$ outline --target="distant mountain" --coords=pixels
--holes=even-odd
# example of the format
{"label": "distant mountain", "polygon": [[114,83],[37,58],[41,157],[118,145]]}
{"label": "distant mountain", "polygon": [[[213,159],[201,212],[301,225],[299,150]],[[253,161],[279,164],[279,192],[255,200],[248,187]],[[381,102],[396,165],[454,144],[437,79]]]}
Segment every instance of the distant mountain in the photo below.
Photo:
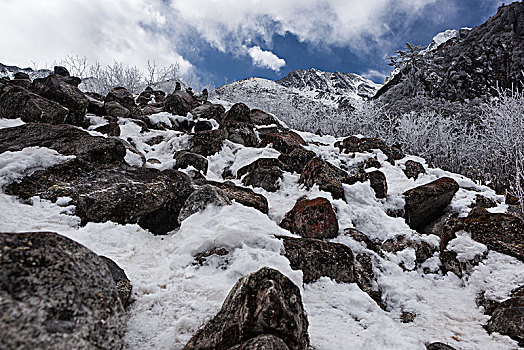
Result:
{"label": "distant mountain", "polygon": [[32,79],[38,78],[45,77],[52,73],[52,71],[47,69],[34,70],[31,68],[22,68],[15,66],[3,65],[5,64],[0,63],[0,77],[8,76],[11,80],[14,76],[14,74],[18,72],[22,72],[27,73],[30,77]]}

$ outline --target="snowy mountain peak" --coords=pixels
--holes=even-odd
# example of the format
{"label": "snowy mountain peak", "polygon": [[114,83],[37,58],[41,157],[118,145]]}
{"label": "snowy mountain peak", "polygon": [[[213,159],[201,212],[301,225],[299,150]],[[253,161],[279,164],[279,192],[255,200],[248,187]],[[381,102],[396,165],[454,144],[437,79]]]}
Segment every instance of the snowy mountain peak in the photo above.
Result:
{"label": "snowy mountain peak", "polygon": [[351,73],[331,72],[320,71],[320,70],[313,68],[305,70],[295,70],[283,78],[276,82],[289,88],[314,91],[346,96],[356,99],[367,98],[373,97],[376,92],[381,86],[356,74]]}
{"label": "snowy mountain peak", "polygon": [[425,50],[422,51],[423,54],[437,50],[438,47],[452,39],[462,39],[469,34],[472,29],[468,27],[464,27],[458,30],[454,29],[450,29],[443,32],[438,33],[432,40]]}

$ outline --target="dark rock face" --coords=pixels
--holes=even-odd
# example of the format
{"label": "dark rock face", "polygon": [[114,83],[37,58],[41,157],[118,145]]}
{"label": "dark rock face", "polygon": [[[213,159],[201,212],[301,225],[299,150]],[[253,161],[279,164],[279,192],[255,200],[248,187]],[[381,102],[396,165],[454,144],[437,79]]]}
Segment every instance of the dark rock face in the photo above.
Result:
{"label": "dark rock face", "polygon": [[241,144],[247,147],[256,147],[259,141],[255,133],[254,133],[252,125],[249,123],[232,121],[228,121],[224,123],[224,131],[226,139],[236,143]]}
{"label": "dark rock face", "polygon": [[196,122],[194,128],[194,132],[202,131],[211,130],[213,129],[213,125],[209,121],[205,120],[201,120],[201,121]]}
{"label": "dark rock face", "polygon": [[466,218],[453,218],[444,226],[441,238],[441,250],[445,249],[449,242],[456,237],[458,231],[463,230],[470,233],[472,239],[480,243],[485,244],[488,248],[514,257],[524,262],[524,252],[522,248],[524,245],[524,222],[518,217],[506,214],[493,214],[482,208],[477,208],[472,210]]}
{"label": "dark rock face", "polygon": [[403,170],[406,176],[407,177],[416,180],[420,174],[424,174],[426,173],[424,168],[422,164],[411,160],[409,160],[405,162],[405,169]]}
{"label": "dark rock face", "polygon": [[294,148],[289,154],[281,154],[278,158],[282,163],[286,165],[286,168],[299,174],[301,174],[304,168],[309,161],[315,157],[316,157],[316,153],[312,151],[305,149],[301,147]]}
{"label": "dark rock face", "polygon": [[107,115],[108,115],[115,118],[126,118],[131,117],[131,111],[119,103],[115,101],[104,102],[104,109]]}
{"label": "dark rock face", "polygon": [[257,109],[253,109],[250,113],[250,120],[253,124],[258,125],[275,125],[280,126],[280,124],[277,119],[276,117],[261,110]]}
{"label": "dark rock face", "polygon": [[39,123],[60,124],[64,123],[69,112],[66,108],[55,102],[42,97],[27,90],[21,87],[15,86],[6,88],[0,99],[0,118],[14,119],[18,118],[27,123]]}
{"label": "dark rock face", "polygon": [[102,125],[94,129],[94,131],[95,131],[105,134],[109,136],[113,136],[117,137],[120,136],[121,132],[120,127],[116,121],[117,120],[111,120],[106,124]]}
{"label": "dark rock face", "polygon": [[135,100],[132,93],[123,87],[115,87],[107,94],[104,100],[106,104],[110,102],[115,102],[119,104],[130,111],[136,110],[137,106]]}
{"label": "dark rock face", "polygon": [[379,170],[367,173],[367,175],[370,181],[370,185],[373,190],[374,190],[376,198],[386,198],[388,188],[387,187],[387,183],[385,175],[380,171],[377,171]]}
{"label": "dark rock face", "polygon": [[283,170],[287,169],[286,165],[282,163],[279,159],[275,158],[259,158],[253,162],[237,170],[237,178],[239,179],[243,176],[248,173],[256,172],[259,169],[265,167],[277,167]]}
{"label": "dark rock face", "polygon": [[192,166],[196,169],[202,172],[204,175],[207,174],[208,166],[208,162],[206,158],[198,154],[192,153],[188,151],[184,150],[180,150],[175,153],[173,158],[176,160],[175,169],[184,169],[188,167],[188,166]]}
{"label": "dark rock face", "polygon": [[486,327],[489,333],[496,332],[506,335],[519,342],[519,346],[524,346],[524,296],[516,296],[518,297],[513,297],[500,303],[494,311]]}
{"label": "dark rock face", "polygon": [[260,211],[265,214],[267,214],[269,209],[267,199],[263,195],[255,193],[252,189],[242,187],[234,185],[232,182],[223,182],[223,183],[212,181],[207,181],[207,183],[217,187],[224,191],[224,192],[229,199],[237,202],[245,206],[252,207]]}
{"label": "dark rock face", "polygon": [[92,162],[106,163],[115,162],[122,162],[126,154],[126,148],[119,139],[99,137],[92,136],[87,132],[72,126],[68,125],[30,124],[26,124],[17,127],[0,129],[0,153],[7,151],[18,151],[24,148],[36,146],[51,148],[64,155],[74,155],[79,158]]}
{"label": "dark rock face", "polygon": [[70,75],[69,71],[64,67],[62,66],[55,66],[54,69],[54,74],[59,75],[65,77],[69,77]]}
{"label": "dark rock face", "polygon": [[123,306],[125,307],[128,305],[132,290],[132,286],[130,281],[125,273],[123,269],[122,269],[112,260],[104,256],[99,256],[106,264],[110,271],[117,288],[118,293]]}
{"label": "dark rock face", "polygon": [[76,86],[67,83],[61,80],[59,75],[52,74],[45,78],[41,78],[33,80],[33,91],[39,95],[46,98],[57,102],[68,109],[69,111],[66,121],[69,124],[80,126],[89,126],[85,118],[89,102],[87,98]]}
{"label": "dark rock face", "polygon": [[210,185],[203,185],[193,192],[186,200],[180,212],[178,217],[178,221],[180,224],[186,219],[190,216],[194,214],[204,210],[207,206],[211,205],[218,206],[222,206],[231,205],[231,202],[227,196],[220,188]]}
{"label": "dark rock face", "polygon": [[407,191],[403,194],[405,198],[405,218],[409,226],[416,230],[420,230],[427,224],[441,216],[445,208],[450,204],[453,197],[460,187],[454,179],[444,177],[432,182],[428,184],[417,187]]}
{"label": "dark rock face", "polygon": [[241,103],[235,103],[226,114],[224,120],[225,121],[230,122],[245,122],[249,123],[251,122],[250,115],[250,109],[245,104]]}
{"label": "dark rock face", "polygon": [[336,215],[330,202],[324,198],[317,198],[310,200],[302,198],[297,201],[295,205],[285,216],[280,226],[295,234],[299,235],[305,238],[333,238],[338,235],[339,227]]}
{"label": "dark rock face", "polygon": [[13,77],[14,79],[29,80],[30,80],[30,75],[24,72],[18,71],[20,72],[16,72]]}
{"label": "dark rock face", "polygon": [[72,197],[72,204],[76,206],[75,214],[82,219],[82,223],[114,221],[121,224],[136,223],[155,234],[164,234],[179,226],[177,221],[178,215],[184,203],[193,190],[189,177],[183,173],[173,170],[161,172],[154,169],[130,167],[124,164],[92,164],[77,159],[45,170],[35,172],[30,176],[23,178],[20,182],[10,184],[6,189],[6,193],[19,196],[24,199],[37,195],[44,199],[56,201],[58,197]]}
{"label": "dark rock face", "polygon": [[247,186],[260,187],[269,192],[276,192],[280,187],[280,181],[283,177],[283,171],[279,168],[275,166],[270,166],[266,167],[263,167],[256,169],[249,173],[242,179],[242,183]]}
{"label": "dark rock face", "polygon": [[184,349],[214,349],[218,350],[227,349],[243,343],[260,335],[270,334],[281,339],[289,349],[307,350],[309,346],[308,321],[302,305],[302,301],[299,288],[293,282],[276,270],[269,268],[263,268],[258,271],[240,279],[230,292],[218,314],[193,336]]}
{"label": "dark rock face", "polygon": [[222,149],[225,138],[222,130],[211,130],[207,131],[202,131],[196,132],[190,141],[190,151],[201,155],[205,157],[210,156],[218,152]]}
{"label": "dark rock face", "polygon": [[265,147],[271,144],[274,149],[282,153],[291,153],[294,149],[307,144],[305,142],[297,133],[290,131],[284,131],[284,132],[268,134],[260,143],[258,147]]}
{"label": "dark rock face", "polygon": [[110,272],[103,260],[87,248],[69,239],[54,233],[42,232],[32,233],[0,233],[0,244],[2,251],[0,258],[0,324],[0,337],[4,349],[71,349],[75,348],[122,349],[125,329],[125,314],[114,282]]}
{"label": "dark rock face", "polygon": [[350,136],[342,141],[334,144],[346,153],[353,152],[369,152],[374,149],[378,149],[382,151],[387,157],[389,162],[393,164],[395,160],[400,160],[405,156],[399,148],[393,147],[388,147],[382,139],[376,138],[359,138],[354,136]]}
{"label": "dark rock face", "polygon": [[456,349],[452,347],[443,343],[438,342],[434,342],[426,346],[426,349],[429,350],[454,350]]}
{"label": "dark rock face", "polygon": [[395,253],[403,250],[407,248],[413,248],[415,251],[416,260],[417,264],[421,264],[433,256],[437,249],[432,247],[430,244],[424,241],[418,241],[412,240],[403,235],[400,235],[393,238],[391,238],[383,242],[381,246],[381,249],[386,252],[391,252]]}
{"label": "dark rock face", "polygon": [[341,170],[323,160],[318,157],[314,157],[307,163],[302,172],[298,183],[304,184],[307,188],[311,188],[314,184],[318,185],[320,190],[330,192],[335,199],[344,199],[344,191],[341,180],[344,176],[348,176]]}
{"label": "dark rock face", "polygon": [[260,335],[241,344],[230,348],[227,350],[289,350],[289,347],[279,338],[273,335]]}
{"label": "dark rock face", "polygon": [[174,92],[166,97],[163,102],[164,110],[173,114],[176,115],[186,116],[188,112],[192,110],[193,97],[186,92],[180,90]]}
{"label": "dark rock face", "polygon": [[104,107],[103,96],[100,95],[101,99],[93,97],[93,93],[86,93],[86,97],[88,98],[88,102],[87,113],[90,113],[98,116],[102,116],[106,114],[105,108]]}
{"label": "dark rock face", "polygon": [[382,301],[382,293],[378,287],[376,280],[376,277],[374,273],[372,260],[369,255],[365,254],[358,254],[355,258],[354,267],[356,282],[360,289],[370,296],[383,310],[387,307]]}
{"label": "dark rock face", "polygon": [[212,119],[216,120],[217,122],[221,122],[223,118],[225,111],[224,107],[222,105],[206,103],[191,110],[192,115],[199,118]]}
{"label": "dark rock face", "polygon": [[329,277],[341,283],[351,283],[356,281],[354,266],[354,257],[350,248],[342,244],[336,243],[326,242],[317,239],[303,238],[296,238],[282,237],[285,249],[285,256],[290,262],[291,268],[295,270],[303,270],[303,283],[311,283],[324,276]]}

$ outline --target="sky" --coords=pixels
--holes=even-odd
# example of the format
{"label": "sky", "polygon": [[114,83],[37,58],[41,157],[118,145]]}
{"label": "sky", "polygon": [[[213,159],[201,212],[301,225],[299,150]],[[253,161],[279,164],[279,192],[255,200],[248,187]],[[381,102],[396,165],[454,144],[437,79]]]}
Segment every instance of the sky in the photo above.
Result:
{"label": "sky", "polygon": [[406,42],[421,45],[429,44],[433,36],[444,30],[478,26],[493,15],[502,1],[495,0],[252,0],[0,0],[0,63],[25,67],[49,67],[68,56],[86,57],[89,63],[112,64],[115,60],[145,70],[148,60],[160,67],[178,63],[183,79],[217,86],[254,76],[275,80],[283,77],[293,70],[313,68],[328,71],[353,72],[381,83],[390,70],[388,57],[404,47]]}

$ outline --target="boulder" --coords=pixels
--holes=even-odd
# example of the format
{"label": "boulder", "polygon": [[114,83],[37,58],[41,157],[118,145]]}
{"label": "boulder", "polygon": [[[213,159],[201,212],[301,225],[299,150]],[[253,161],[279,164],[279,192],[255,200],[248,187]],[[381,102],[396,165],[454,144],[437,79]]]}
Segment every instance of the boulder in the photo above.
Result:
{"label": "boulder", "polygon": [[235,103],[225,115],[224,120],[224,122],[240,122],[249,123],[251,122],[250,115],[250,109],[245,104],[241,103]]}
{"label": "boulder", "polygon": [[427,184],[414,188],[404,192],[405,204],[404,208],[405,212],[404,216],[409,226],[413,229],[418,230],[422,230],[424,226],[428,224],[442,215],[445,208],[450,204],[453,197],[459,188],[458,182],[448,177],[444,177]]}
{"label": "boulder", "polygon": [[61,81],[73,86],[78,87],[82,81],[79,77],[67,76],[69,77],[60,77],[60,79]]}
{"label": "boulder", "polygon": [[194,132],[210,130],[214,129],[212,123],[206,120],[200,120],[196,122],[194,128]]}
{"label": "boulder", "polygon": [[455,350],[455,348],[440,342],[433,342],[435,343],[428,344],[426,347],[427,350]]}
{"label": "boulder", "polygon": [[109,270],[117,288],[118,293],[121,301],[124,308],[129,304],[129,300],[131,296],[132,286],[130,281],[125,273],[125,271],[118,266],[114,261],[109,258],[104,256],[99,256],[106,264]]}
{"label": "boulder", "polygon": [[178,90],[167,96],[163,102],[164,110],[175,115],[186,116],[188,112],[192,110],[193,97],[189,94],[180,90]]}
{"label": "boulder", "polygon": [[278,133],[273,133],[266,135],[257,147],[265,147],[271,144],[274,149],[282,153],[291,153],[294,149],[304,145],[306,145],[306,143],[301,136],[296,133],[292,131],[285,131]]}
{"label": "boulder", "polygon": [[361,253],[356,255],[354,261],[355,281],[361,290],[367,294],[376,302],[378,306],[385,310],[387,305],[382,301],[382,293],[379,287],[374,273],[373,264],[371,257],[365,253]]}
{"label": "boulder", "polygon": [[260,335],[245,342],[239,345],[230,348],[227,350],[289,350],[289,347],[285,344],[283,340],[273,335]]}
{"label": "boulder", "polygon": [[476,196],[475,194],[475,199],[471,206],[469,207],[478,207],[489,208],[496,207],[497,205],[496,201],[495,201],[492,199],[486,197],[479,194],[477,194]]}
{"label": "boulder", "polygon": [[432,246],[428,243],[424,241],[420,240],[414,240],[409,238],[404,235],[399,235],[392,238],[390,238],[383,242],[380,248],[386,252],[392,253],[396,253],[406,249],[411,248],[415,250],[416,262],[417,264],[421,264],[434,255],[438,250],[438,248]]}
{"label": "boulder", "polygon": [[238,122],[232,121],[228,121],[223,124],[223,128],[226,139],[239,144],[243,145],[247,147],[256,147],[259,141],[255,133],[254,133],[252,125],[248,123]]}
{"label": "boulder", "polygon": [[491,213],[483,208],[475,208],[470,212],[466,218],[453,218],[448,221],[444,227],[441,239],[441,251],[445,249],[450,241],[456,238],[459,231],[464,231],[470,234],[473,240],[485,245],[490,249],[498,252],[512,256],[524,262],[524,252],[522,248],[524,245],[524,223],[522,219],[513,215],[497,213]]}
{"label": "boulder", "polygon": [[270,334],[282,340],[289,349],[302,350],[308,350],[309,346],[308,325],[307,317],[303,308],[300,290],[292,281],[276,270],[265,267],[240,279],[230,292],[223,304],[219,313],[194,335],[185,347],[185,350],[197,349],[216,350],[228,349],[264,334]]}
{"label": "boulder", "polygon": [[249,118],[252,123],[256,125],[276,125],[277,127],[281,127],[280,123],[275,116],[258,109],[254,109],[250,111],[250,116]]}
{"label": "boulder", "polygon": [[216,120],[218,122],[222,121],[225,113],[225,109],[222,105],[216,104],[212,104],[208,103],[197,107],[191,110],[191,114],[197,118],[212,119]]}
{"label": "boulder", "polygon": [[137,108],[133,94],[124,87],[115,87],[107,94],[104,100],[105,104],[111,102],[115,102],[119,104],[127,109],[131,112]]}
{"label": "boulder", "polygon": [[290,262],[291,269],[303,271],[303,283],[311,283],[317,280],[321,277],[328,277],[341,283],[351,283],[356,281],[354,266],[354,257],[350,248],[345,245],[338,243],[326,242],[321,240],[308,238],[298,238],[282,237],[285,250],[285,256]]}
{"label": "boulder", "polygon": [[316,156],[315,152],[308,150],[301,147],[294,148],[289,154],[280,154],[278,158],[282,163],[286,165],[286,168],[290,171],[297,172],[295,173],[301,174],[304,168],[308,162]]}
{"label": "boulder", "polygon": [[19,71],[15,73],[13,77],[15,79],[26,80],[30,80],[30,78],[29,74],[26,73],[21,71]]}
{"label": "boulder", "polygon": [[286,165],[276,158],[260,158],[249,164],[238,169],[237,174],[237,178],[239,179],[246,174],[249,173],[255,172],[259,169],[265,167],[277,167],[283,170],[287,169]]}
{"label": "boulder", "polygon": [[131,111],[119,103],[115,101],[110,101],[108,102],[104,102],[104,110],[107,115],[116,118],[126,118],[131,117]]}
{"label": "boulder", "polygon": [[121,132],[119,124],[114,120],[110,120],[108,123],[97,127],[93,130],[110,136],[112,136],[116,137],[120,136]]}
{"label": "boulder", "polygon": [[85,247],[63,236],[48,232],[32,232],[30,233],[0,233],[0,244],[2,251],[0,259],[0,337],[3,349],[122,349],[125,329],[125,313],[109,269],[100,257]]}
{"label": "boulder", "polygon": [[308,189],[314,185],[318,185],[320,190],[330,192],[335,199],[344,199],[344,191],[341,180],[344,176],[345,172],[318,157],[314,157],[307,163],[302,172],[298,183],[305,185]]}
{"label": "boulder", "polygon": [[88,101],[87,113],[90,113],[98,116],[102,116],[106,114],[106,112],[104,106],[103,98],[101,95],[102,99],[101,100],[93,97],[92,94],[88,93],[85,96],[87,97]]}
{"label": "boulder", "polygon": [[204,157],[198,154],[192,153],[186,150],[180,150],[175,153],[173,158],[176,160],[175,169],[184,169],[191,166],[203,173],[204,175],[207,174],[208,166],[208,160]]}
{"label": "boulder", "polygon": [[69,71],[65,67],[61,66],[54,66],[54,74],[65,77],[69,77],[70,75]]}
{"label": "boulder", "polygon": [[369,178],[371,188],[374,190],[376,198],[377,198],[381,199],[386,198],[388,187],[387,188],[387,183],[385,175],[380,171],[379,172],[378,170],[367,173],[367,177]]}
{"label": "boulder", "polygon": [[69,112],[66,108],[55,102],[42,97],[18,86],[10,86],[5,89],[0,99],[0,118],[13,119],[19,118],[26,123],[37,123],[60,124],[64,123]]}
{"label": "boulder", "polygon": [[73,125],[85,127],[89,126],[89,124],[85,118],[89,101],[85,95],[75,86],[62,81],[61,76],[54,74],[52,74],[45,78],[38,78],[33,81],[32,91],[43,97],[57,102],[68,109],[69,113],[66,119],[66,122]]}
{"label": "boulder", "polygon": [[196,132],[190,140],[190,151],[201,155],[206,157],[212,155],[221,151],[225,138],[224,134],[222,130],[211,130],[207,131],[202,131]]}
{"label": "boulder", "polygon": [[336,215],[331,204],[327,199],[323,198],[308,199],[303,197],[298,200],[294,206],[285,216],[280,225],[291,232],[305,238],[333,238],[338,236],[339,227]]}
{"label": "boulder", "polygon": [[258,187],[262,188],[269,192],[276,192],[280,187],[280,182],[283,178],[283,171],[279,168],[275,166],[269,166],[267,167],[263,167],[256,169],[249,173],[242,179],[242,183],[247,186]]}
{"label": "boulder", "polygon": [[421,163],[410,160],[409,160],[405,162],[405,168],[403,171],[406,176],[407,177],[416,180],[420,174],[425,174],[426,172],[422,164]]}
{"label": "boulder", "polygon": [[225,193],[221,189],[211,185],[203,185],[193,192],[186,200],[178,216],[178,220],[179,224],[190,216],[194,214],[204,210],[207,206],[211,205],[218,206],[222,206],[231,205],[231,202]]}
{"label": "boulder", "polygon": [[178,215],[186,200],[193,191],[192,184],[188,176],[176,170],[167,170],[162,172],[155,169],[131,167],[125,164],[93,164],[78,159],[44,170],[38,171],[16,183],[12,183],[6,187],[6,193],[26,199],[36,196],[55,202],[59,197],[72,197],[71,205],[75,205],[75,215],[81,218],[81,223],[112,221],[121,224],[135,223],[155,234],[164,234],[178,227]]}
{"label": "boulder", "polygon": [[494,310],[491,318],[486,326],[489,333],[497,332],[503,335],[507,335],[518,342],[520,347],[524,347],[524,296],[515,296],[500,303]]}
{"label": "boulder", "polygon": [[235,185],[231,182],[223,182],[207,181],[207,183],[220,188],[226,195],[229,199],[245,206],[252,207],[260,211],[265,214],[267,214],[269,209],[267,199],[263,195],[256,193],[251,189],[238,186]]}
{"label": "boulder", "polygon": [[64,155],[74,155],[78,158],[91,162],[105,163],[118,162],[123,162],[126,153],[126,149],[123,143],[117,138],[109,138],[92,136],[87,132],[73,126],[67,125],[31,124],[26,124],[20,126],[9,128],[0,129],[0,153],[8,151],[19,151],[27,147],[33,147],[37,146],[51,148]]}
{"label": "boulder", "polygon": [[335,143],[335,146],[339,148],[346,153],[353,152],[369,152],[374,149],[378,149],[382,151],[387,157],[389,162],[393,164],[395,160],[400,160],[405,156],[399,148],[395,147],[388,147],[382,139],[376,138],[359,138],[354,136],[350,136],[342,141]]}

